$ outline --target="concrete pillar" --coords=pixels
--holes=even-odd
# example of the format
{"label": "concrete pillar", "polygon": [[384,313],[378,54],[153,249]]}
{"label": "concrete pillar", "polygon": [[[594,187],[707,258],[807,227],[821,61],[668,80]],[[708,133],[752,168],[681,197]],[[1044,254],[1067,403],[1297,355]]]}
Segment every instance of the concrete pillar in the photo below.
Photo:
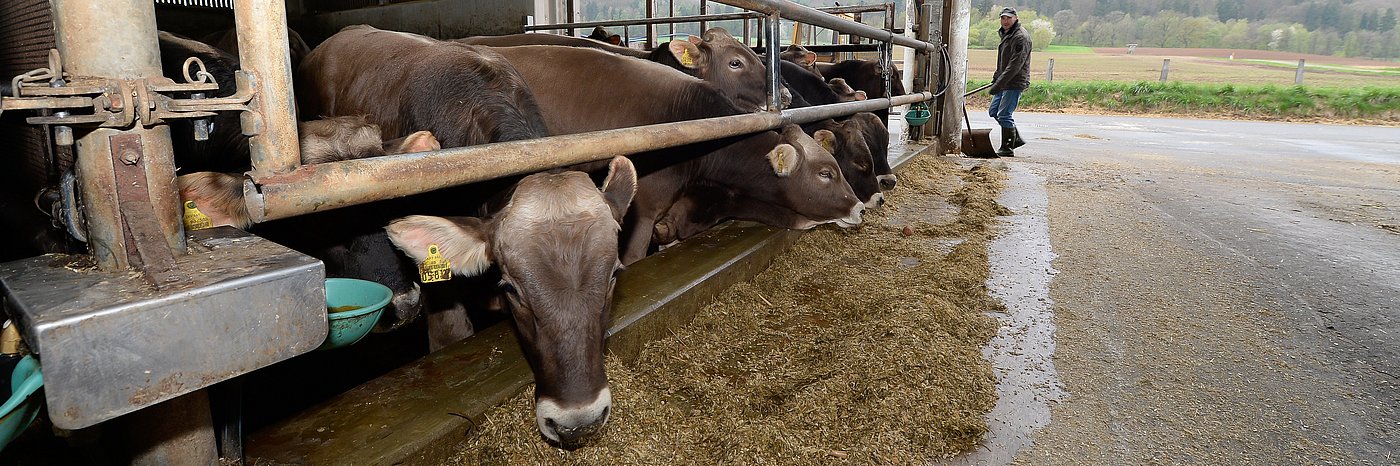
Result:
{"label": "concrete pillar", "polygon": [[953,154],[960,153],[962,119],[964,102],[963,94],[966,90],[967,74],[967,50],[969,43],[970,13],[970,0],[947,0],[947,15],[944,29],[947,40],[951,65],[948,72],[949,85],[943,101],[942,111],[946,116],[941,123],[943,126],[940,146],[945,154]]}

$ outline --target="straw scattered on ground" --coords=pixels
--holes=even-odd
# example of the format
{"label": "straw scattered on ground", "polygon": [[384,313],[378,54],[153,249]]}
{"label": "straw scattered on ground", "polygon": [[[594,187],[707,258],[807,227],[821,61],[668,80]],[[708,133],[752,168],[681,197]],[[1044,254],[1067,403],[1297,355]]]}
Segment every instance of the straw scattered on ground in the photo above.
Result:
{"label": "straw scattered on ground", "polygon": [[980,352],[998,325],[987,313],[1001,308],[986,292],[988,227],[1007,210],[993,201],[1005,175],[983,166],[965,170],[946,158],[922,157],[900,171],[900,182],[884,207],[868,215],[865,224],[854,230],[823,229],[811,232],[753,280],[734,286],[671,337],[649,344],[636,362],[606,361],[615,408],[602,436],[572,451],[549,447],[536,430],[530,389],[493,410],[482,424],[469,431],[455,464],[907,464],[943,458],[974,448],[987,428],[983,415],[995,404],[995,379]]}

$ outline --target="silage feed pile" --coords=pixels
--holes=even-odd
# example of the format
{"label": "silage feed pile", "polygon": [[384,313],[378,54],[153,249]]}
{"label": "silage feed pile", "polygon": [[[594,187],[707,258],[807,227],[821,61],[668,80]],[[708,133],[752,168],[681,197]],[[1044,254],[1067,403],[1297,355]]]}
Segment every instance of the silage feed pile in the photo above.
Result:
{"label": "silage feed pile", "polygon": [[824,227],[810,232],[753,280],[732,287],[671,337],[651,343],[633,364],[609,357],[606,365],[615,406],[603,433],[571,451],[548,446],[536,429],[530,389],[487,413],[487,419],[467,432],[466,444],[454,459],[457,464],[697,464],[909,464],[949,457],[974,448],[987,428],[983,417],[995,403],[995,379],[980,350],[995,333],[997,321],[985,313],[1002,309],[985,291],[990,225],[1007,211],[993,201],[1005,175],[985,167],[967,169],[946,158],[921,157],[899,171],[899,184],[883,207],[867,214],[865,224],[851,231]]}

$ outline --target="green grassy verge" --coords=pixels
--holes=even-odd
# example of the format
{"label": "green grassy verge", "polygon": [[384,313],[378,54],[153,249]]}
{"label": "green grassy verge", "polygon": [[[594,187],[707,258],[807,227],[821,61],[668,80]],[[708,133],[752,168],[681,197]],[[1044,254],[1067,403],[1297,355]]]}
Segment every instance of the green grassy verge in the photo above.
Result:
{"label": "green grassy verge", "polygon": [[1056,45],[1049,45],[1044,52],[1055,53],[1080,53],[1089,54],[1094,53],[1092,48],[1084,46]]}
{"label": "green grassy verge", "polygon": [[[1400,76],[1400,69],[1394,68],[1364,68],[1335,65],[1327,65],[1305,64],[1305,73],[1308,71],[1333,71],[1353,73],[1365,75],[1390,76]],[[1297,69],[1296,62],[1290,63],[1271,60],[1244,59],[1238,61],[1254,64],[1278,68]]]}
{"label": "green grassy verge", "polygon": [[[1026,110],[1056,110],[1066,108],[1098,109],[1117,112],[1224,114],[1260,118],[1346,118],[1391,120],[1400,119],[1400,87],[1320,88],[1301,86],[1198,84],[1175,82],[1162,83],[1145,81],[1133,82],[1088,81],[1074,82],[1034,83],[1021,97],[1018,108]],[[990,98],[984,93],[968,98],[971,105],[985,105]],[[967,84],[970,90],[985,83],[975,82]]]}

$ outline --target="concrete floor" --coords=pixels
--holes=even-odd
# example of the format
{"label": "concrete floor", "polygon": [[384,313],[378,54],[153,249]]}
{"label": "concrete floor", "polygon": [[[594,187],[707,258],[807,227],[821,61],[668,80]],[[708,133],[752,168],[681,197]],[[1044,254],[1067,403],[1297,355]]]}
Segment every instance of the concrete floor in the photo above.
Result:
{"label": "concrete floor", "polygon": [[[1005,318],[1023,338],[987,350],[1006,386],[1002,398],[1020,403],[993,411],[987,449],[959,460],[966,464],[1063,464],[1167,462],[1396,464],[1400,459],[1400,179],[1400,128],[1027,113],[1016,116],[1028,145],[1014,158],[984,162],[1007,168],[1011,183],[1001,201],[1017,214],[1007,219],[1003,240],[994,246],[992,287],[1013,310]],[[1028,353],[1020,366],[996,358]],[[1048,344],[1023,337],[1053,333]],[[993,127],[991,120],[979,115],[974,127]],[[1048,426],[1040,414],[1049,405]]]}

